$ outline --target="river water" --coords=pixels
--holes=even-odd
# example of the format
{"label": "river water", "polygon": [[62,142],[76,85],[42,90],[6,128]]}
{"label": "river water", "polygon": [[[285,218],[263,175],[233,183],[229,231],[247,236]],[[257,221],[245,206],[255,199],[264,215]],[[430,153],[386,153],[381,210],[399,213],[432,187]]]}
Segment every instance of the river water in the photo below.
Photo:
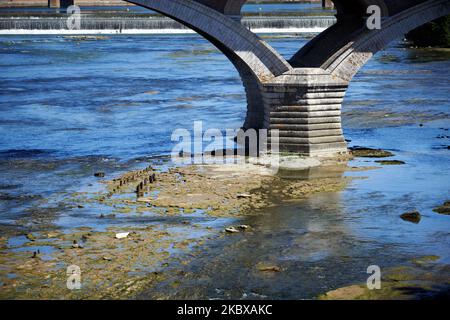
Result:
{"label": "river water", "polygon": [[[61,205],[61,199],[74,192],[99,190],[103,187],[92,174],[103,170],[107,177],[160,160],[161,156],[168,155],[173,146],[169,136],[177,128],[192,129],[193,121],[203,120],[204,128],[238,128],[243,124],[246,108],[245,95],[238,74],[222,54],[200,36],[188,35],[122,35],[86,39],[58,36],[0,36],[0,222],[3,234],[8,234],[17,228],[43,228],[49,225],[67,229],[82,225],[102,229],[112,222],[96,219],[102,211],[76,210]],[[243,222],[252,225],[252,232],[210,242],[197,260],[187,268],[192,276],[185,279],[176,291],[162,284],[158,291],[172,297],[227,298],[311,298],[330,289],[367,279],[366,267],[375,264],[383,268],[403,263],[416,256],[433,254],[440,256],[443,263],[450,263],[450,217],[436,213],[431,210],[450,198],[449,104],[448,95],[450,80],[450,52],[445,50],[411,49],[402,42],[396,42],[372,59],[353,80],[343,106],[344,133],[350,144],[391,150],[406,165],[386,166],[374,170],[345,173],[356,177],[343,192],[316,195],[302,202],[278,204]],[[307,35],[280,35],[264,37],[282,54],[290,56],[309,40]],[[283,267],[284,271],[273,276],[262,276],[248,266],[254,261],[269,261]],[[423,217],[418,225],[399,219],[402,212],[418,209]],[[197,221],[220,228],[230,222],[201,216]],[[124,224],[142,223],[139,215],[129,214],[113,223]],[[350,166],[374,166],[374,161],[361,159],[351,161]],[[38,208],[52,208],[34,221],[32,213]],[[163,217],[151,223],[165,223]]]}

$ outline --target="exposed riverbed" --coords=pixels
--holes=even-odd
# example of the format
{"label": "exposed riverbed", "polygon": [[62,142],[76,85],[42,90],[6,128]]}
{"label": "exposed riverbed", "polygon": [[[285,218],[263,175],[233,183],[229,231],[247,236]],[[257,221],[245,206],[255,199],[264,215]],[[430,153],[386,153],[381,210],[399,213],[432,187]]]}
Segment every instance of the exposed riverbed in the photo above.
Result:
{"label": "exposed riverbed", "polygon": [[[366,282],[368,265],[379,265],[383,271],[405,266],[433,269],[430,284],[446,285],[450,260],[450,217],[432,210],[450,198],[449,110],[450,56],[447,50],[411,49],[398,42],[377,55],[354,79],[344,101],[343,118],[345,134],[350,146],[364,146],[391,151],[395,156],[383,159],[403,161],[398,165],[377,164],[378,158],[354,158],[341,170],[312,172],[311,180],[281,180],[275,183],[272,177],[226,177],[222,180],[212,179],[210,189],[216,195],[210,199],[218,208],[197,204],[186,205],[192,198],[186,197],[174,203],[170,195],[183,180],[194,182],[189,194],[201,194],[209,178],[202,175],[192,178],[195,169],[174,168],[167,157],[173,146],[169,136],[175,128],[192,129],[193,120],[203,120],[205,128],[239,128],[245,116],[245,95],[237,73],[232,66],[214,47],[195,35],[177,36],[117,36],[96,38],[0,36],[0,148],[1,296],[7,298],[97,298],[314,298],[337,288]],[[117,191],[108,199],[109,182],[132,170],[142,170],[150,165],[156,174],[155,190],[163,190],[157,209],[145,202],[137,203],[133,188]],[[291,55],[308,40],[305,35],[266,37],[282,54]],[[71,291],[66,288],[66,267],[72,264],[81,266],[83,290]],[[417,209],[422,215],[418,224],[402,220],[400,214]],[[223,231],[229,227],[250,226],[236,233]],[[126,239],[114,239],[119,232],[131,232]],[[413,263],[422,257],[428,257],[424,263]],[[179,194],[189,192],[180,187]],[[105,177],[94,177],[100,171]]]}

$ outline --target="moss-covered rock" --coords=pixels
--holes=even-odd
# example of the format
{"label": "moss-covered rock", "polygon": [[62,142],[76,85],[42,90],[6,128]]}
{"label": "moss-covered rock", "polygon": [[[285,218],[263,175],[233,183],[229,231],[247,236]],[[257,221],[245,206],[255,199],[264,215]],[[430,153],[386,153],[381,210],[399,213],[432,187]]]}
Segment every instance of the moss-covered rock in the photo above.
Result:
{"label": "moss-covered rock", "polygon": [[383,150],[379,149],[374,149],[363,147],[356,146],[354,147],[349,148],[353,156],[358,157],[379,158],[390,157],[394,155],[394,154],[388,151]]}
{"label": "moss-covered rock", "polygon": [[416,223],[416,224],[420,222],[421,218],[421,214],[420,213],[416,211],[411,211],[413,212],[407,212],[400,215],[400,218],[406,221],[413,222],[411,223]]}
{"label": "moss-covered rock", "polygon": [[447,201],[442,205],[433,209],[433,211],[441,214],[450,215],[450,201]]}

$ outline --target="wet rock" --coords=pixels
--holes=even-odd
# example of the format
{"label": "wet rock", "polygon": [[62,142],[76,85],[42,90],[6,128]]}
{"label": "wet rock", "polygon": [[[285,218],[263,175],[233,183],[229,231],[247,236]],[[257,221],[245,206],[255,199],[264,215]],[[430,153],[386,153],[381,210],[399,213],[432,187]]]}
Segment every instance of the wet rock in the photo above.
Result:
{"label": "wet rock", "polygon": [[94,176],[97,177],[101,178],[105,177],[105,173],[103,172],[98,172],[94,173]]}
{"label": "wet rock", "polygon": [[417,224],[420,222],[421,218],[421,214],[417,211],[410,211],[412,212],[407,212],[400,215],[401,219]]}
{"label": "wet rock", "polygon": [[46,234],[47,238],[57,238],[60,234],[57,232],[49,232]]}
{"label": "wet rock", "polygon": [[258,265],[258,270],[264,272],[281,272],[282,270],[279,266],[269,265],[260,265],[259,267]]}
{"label": "wet rock", "polygon": [[401,165],[406,163],[404,161],[396,160],[378,160],[374,162],[384,165]]}
{"label": "wet rock", "polygon": [[237,226],[237,228],[245,231],[246,230],[250,228],[250,226],[248,225],[241,225]]}
{"label": "wet rock", "polygon": [[433,209],[433,211],[438,213],[446,215],[450,215],[450,201],[447,201],[442,205]]}
{"label": "wet rock", "polygon": [[394,154],[388,151],[383,150],[379,149],[374,149],[356,146],[354,147],[349,148],[352,154],[357,157],[358,157],[381,158],[394,156]]}
{"label": "wet rock", "polygon": [[336,289],[328,292],[322,297],[320,297],[324,299],[341,300],[349,300],[354,299],[364,294],[365,293],[364,289],[361,286],[355,285],[345,287]]}

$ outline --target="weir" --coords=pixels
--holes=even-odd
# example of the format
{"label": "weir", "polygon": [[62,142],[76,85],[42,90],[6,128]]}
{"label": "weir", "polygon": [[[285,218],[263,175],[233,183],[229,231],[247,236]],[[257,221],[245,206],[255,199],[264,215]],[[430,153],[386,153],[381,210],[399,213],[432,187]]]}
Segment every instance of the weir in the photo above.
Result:
{"label": "weir", "polygon": [[[148,31],[154,33],[165,30],[182,31],[192,30],[176,21],[169,18],[152,15],[151,16],[129,15],[122,14],[119,16],[100,16],[97,14],[82,14],[80,22],[81,26],[80,30],[105,30],[126,32],[128,30],[139,30],[143,32]],[[262,29],[266,32],[274,32],[278,31],[287,32],[320,32],[332,26],[336,21],[334,16],[289,17],[281,16],[251,16],[247,17],[243,17],[241,21],[246,28],[257,31]],[[19,17],[0,17],[0,30],[10,31],[11,34],[16,30],[34,30],[38,31],[53,30],[68,30],[67,23],[67,15],[62,14],[54,17],[41,16]]]}

